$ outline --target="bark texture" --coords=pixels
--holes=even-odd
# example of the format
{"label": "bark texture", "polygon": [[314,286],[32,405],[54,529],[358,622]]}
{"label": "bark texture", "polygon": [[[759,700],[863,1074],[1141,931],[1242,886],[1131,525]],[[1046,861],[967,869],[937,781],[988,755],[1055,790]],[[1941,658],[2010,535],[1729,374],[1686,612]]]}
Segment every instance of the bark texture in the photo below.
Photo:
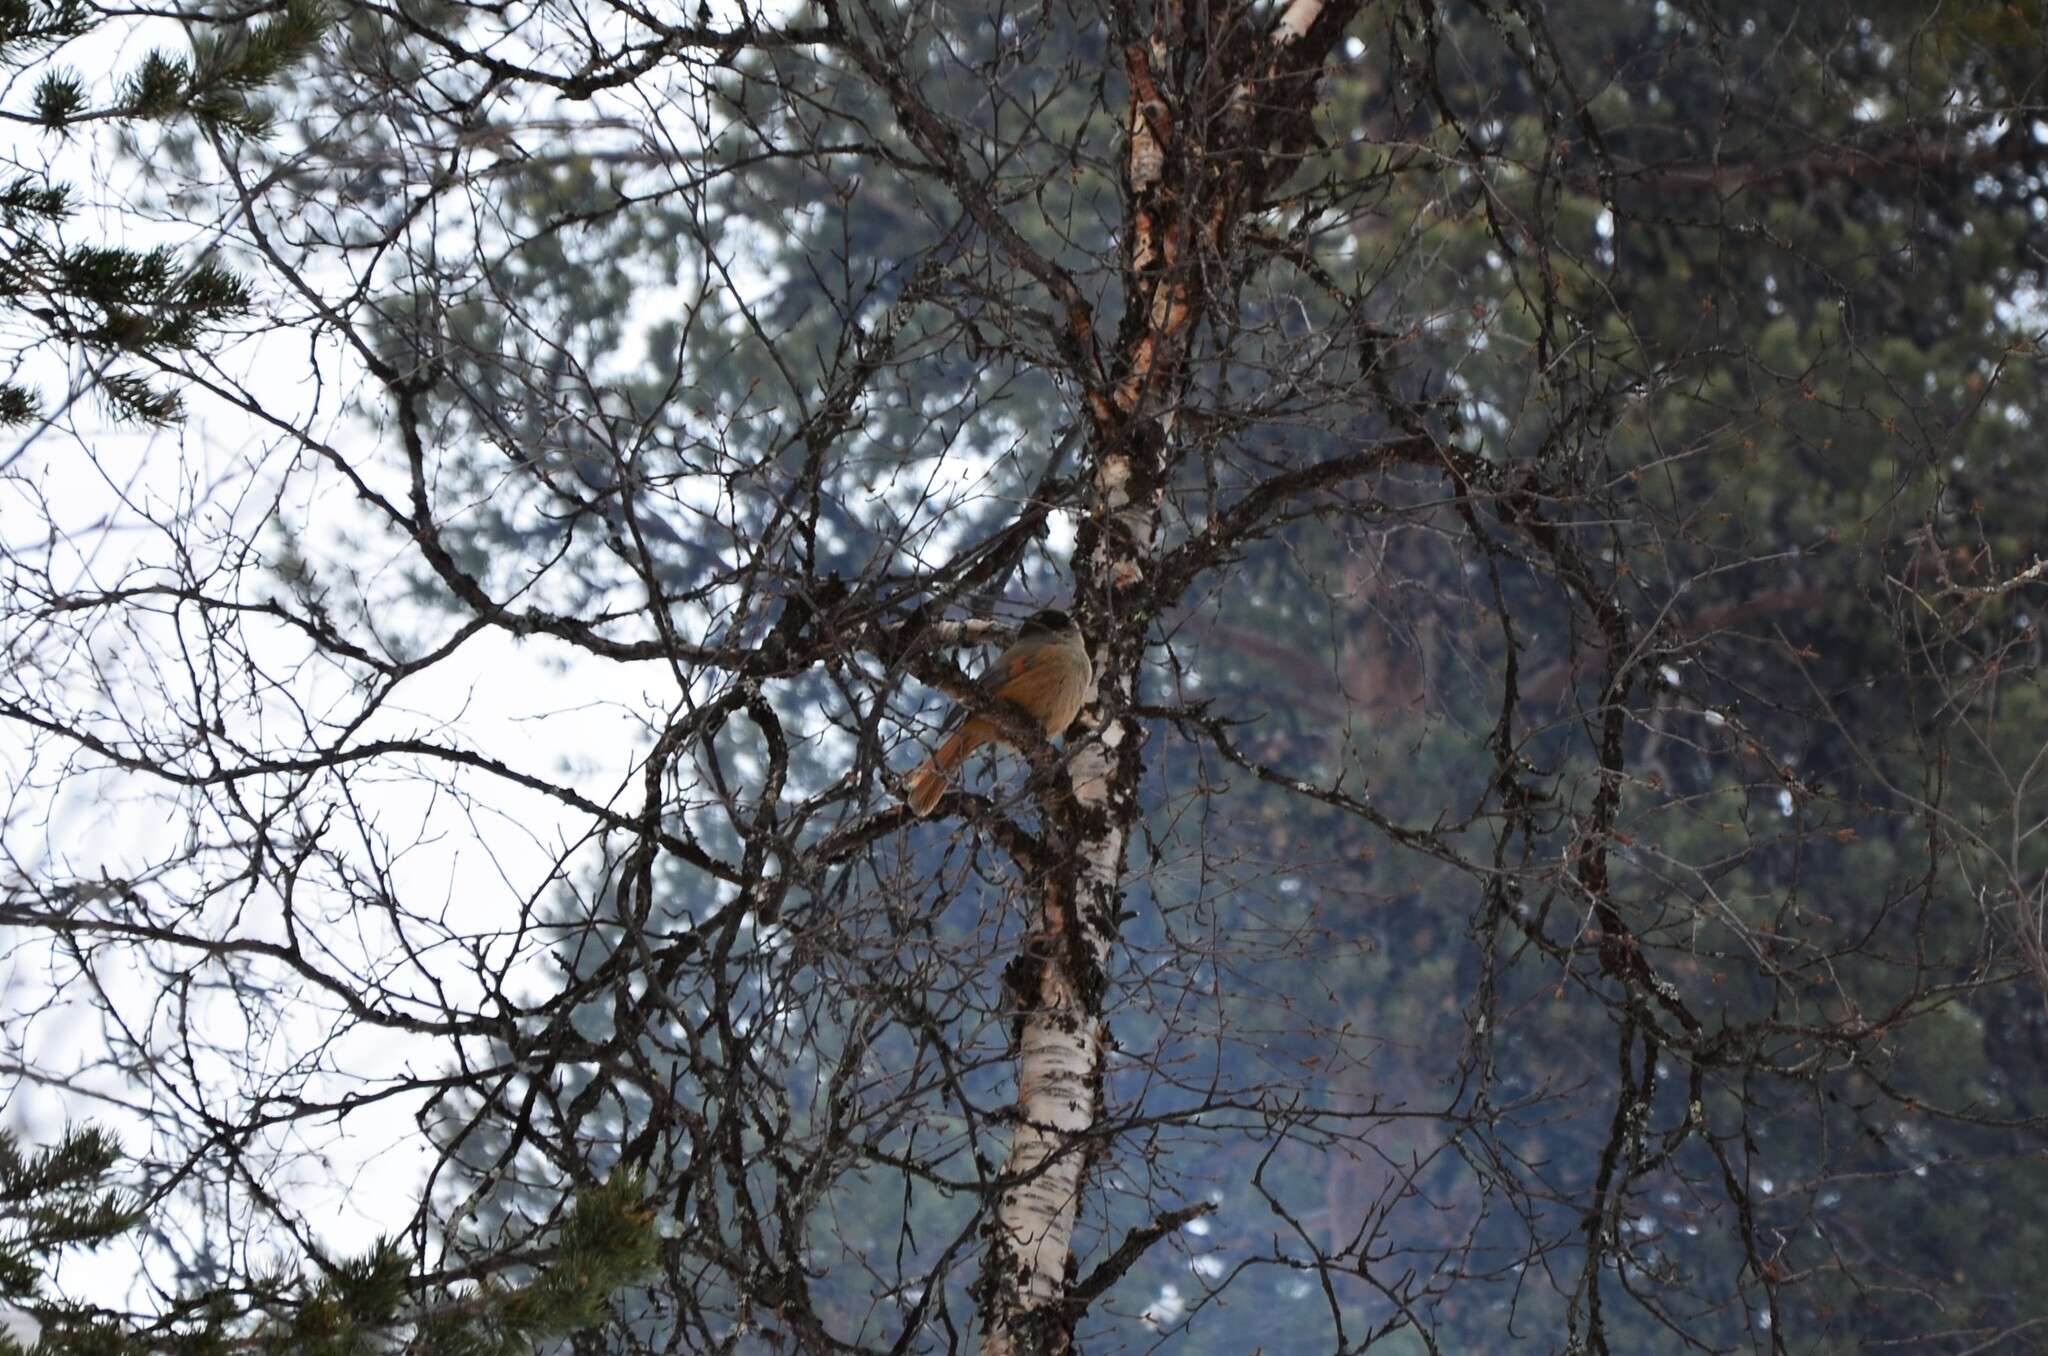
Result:
{"label": "bark texture", "polygon": [[[1121,921],[1128,841],[1140,810],[1143,734],[1133,718],[1151,621],[1175,591],[1161,565],[1160,508],[1183,451],[1175,442],[1175,413],[1189,381],[1195,344],[1224,280],[1238,274],[1246,218],[1264,209],[1310,142],[1317,72],[1359,4],[1300,0],[1261,22],[1247,5],[1191,10],[1169,0],[1151,14],[1149,32],[1122,9],[1122,57],[1128,88],[1122,319],[1112,351],[1080,372],[1088,421],[1091,503],[1077,535],[1074,564],[1077,614],[1091,644],[1099,691],[1069,740],[1068,788],[1046,800],[1051,842],[1071,848],[1044,879],[1038,931],[1009,973],[1019,1007],[1017,1120],[982,1287],[986,1356],[1066,1351],[1081,1308],[1072,1243],[1102,1109],[1110,961]],[[1075,344],[1095,345],[1092,318],[1078,305],[1066,317]],[[1113,1277],[1093,1276],[1080,1287],[1097,1294]]]}

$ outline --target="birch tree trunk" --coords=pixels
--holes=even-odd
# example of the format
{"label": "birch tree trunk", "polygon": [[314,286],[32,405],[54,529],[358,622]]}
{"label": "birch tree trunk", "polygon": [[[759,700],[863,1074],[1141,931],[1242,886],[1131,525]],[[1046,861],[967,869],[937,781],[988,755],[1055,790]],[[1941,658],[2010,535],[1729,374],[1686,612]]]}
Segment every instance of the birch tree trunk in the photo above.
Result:
{"label": "birch tree trunk", "polygon": [[[1119,31],[1130,98],[1125,128],[1124,314],[1103,379],[1084,380],[1093,496],[1077,536],[1073,564],[1077,613],[1095,660],[1098,692],[1069,741],[1070,796],[1048,802],[1049,842],[1070,845],[1070,855],[1043,880],[1038,932],[1009,973],[1020,1005],[1016,1126],[981,1290],[986,1356],[1066,1351],[1079,1313],[1115,1276],[1098,1273],[1076,1283],[1071,1242],[1102,1111],[1110,960],[1118,939],[1128,838],[1140,811],[1143,733],[1133,718],[1151,621],[1177,598],[1181,570],[1160,572],[1161,506],[1182,454],[1174,439],[1175,412],[1191,375],[1191,345],[1223,279],[1236,275],[1244,218],[1263,209],[1309,143],[1317,73],[1360,1],[1295,0],[1261,25],[1248,5],[1218,4],[1203,11],[1165,0],[1151,16],[1151,32]],[[1067,316],[1071,333],[1093,340],[1083,312]],[[1116,11],[1126,26],[1140,22],[1128,9]]]}

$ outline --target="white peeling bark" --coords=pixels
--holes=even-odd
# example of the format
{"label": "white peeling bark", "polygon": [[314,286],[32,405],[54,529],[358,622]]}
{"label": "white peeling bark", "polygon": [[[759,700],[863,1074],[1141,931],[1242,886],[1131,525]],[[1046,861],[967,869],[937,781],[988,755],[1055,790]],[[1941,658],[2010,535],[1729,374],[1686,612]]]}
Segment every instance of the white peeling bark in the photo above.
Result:
{"label": "white peeling bark", "polygon": [[[983,1297],[983,1356],[1029,1356],[1064,1348],[1072,1316],[1062,1311],[1077,1213],[1096,1125],[1107,1044],[1103,992],[1120,909],[1124,849],[1136,803],[1113,804],[1114,771],[1131,731],[1127,718],[1115,717],[1075,747],[1067,768],[1085,833],[1074,846],[1077,899],[1061,899],[1057,882],[1048,882],[1041,905],[1035,992],[1028,994],[1018,1042],[1018,1120],[1005,1173],[1014,1182],[997,1204]],[[1076,562],[1077,581],[1088,576],[1115,595],[1142,580],[1155,550],[1162,477],[1150,476],[1145,491],[1132,493],[1140,474],[1127,443],[1098,447],[1094,481],[1099,516],[1092,549]],[[1134,194],[1153,188],[1164,164],[1158,132],[1167,126],[1165,103],[1147,95],[1148,83],[1132,97],[1128,175]],[[1141,341],[1130,377],[1097,412],[1132,427],[1149,417],[1141,408],[1159,349],[1159,329],[1182,320],[1156,296],[1148,312],[1155,334]],[[1111,636],[1097,649],[1095,671],[1112,711],[1128,711],[1135,694],[1135,664],[1121,659],[1124,648]],[[1148,225],[1133,238],[1136,269],[1156,263],[1156,233]]]}
{"label": "white peeling bark", "polygon": [[1308,30],[1323,9],[1323,0],[1294,0],[1285,9],[1276,24],[1274,31],[1274,40],[1276,47],[1283,47],[1300,39]]}
{"label": "white peeling bark", "polygon": [[998,1282],[1008,1288],[1000,1317],[992,1312],[982,1348],[986,1356],[1011,1356],[1024,1350],[1017,1320],[1045,1312],[1062,1294],[1085,1164],[1078,1140],[1096,1120],[1095,1087],[1103,1051],[1099,1027],[1073,991],[1044,993],[1023,1033],[1019,1055],[1019,1116],[1007,1171],[1027,1178],[1002,1196],[998,1210],[996,1257],[990,1260],[1007,1274]]}
{"label": "white peeling bark", "polygon": [[[1187,355],[1207,294],[1208,258],[1230,254],[1239,219],[1274,175],[1274,137],[1288,156],[1299,153],[1297,119],[1265,118],[1257,99],[1285,98],[1298,116],[1312,111],[1314,68],[1325,52],[1304,50],[1312,30],[1326,48],[1333,5],[1348,19],[1358,0],[1286,0],[1265,44],[1202,109],[1187,104],[1207,84],[1197,81],[1172,101],[1161,94],[1193,7],[1158,6],[1151,39],[1122,49],[1130,88],[1125,162],[1126,318],[1113,360],[1094,370],[1114,373],[1114,385],[1079,372],[1092,427],[1094,501],[1081,523],[1074,562],[1076,608],[1093,641],[1101,700],[1085,710],[1109,713],[1091,737],[1074,730],[1068,767],[1075,803],[1070,841],[1050,845],[1073,854],[1073,872],[1049,871],[1035,939],[1020,966],[1017,1120],[980,1291],[984,1356],[1036,1356],[1068,1350],[1077,1313],[1067,1304],[1075,1220],[1102,1117],[1109,959],[1119,931],[1126,847],[1138,813],[1139,732],[1131,721],[1149,613],[1138,586],[1156,566],[1162,499],[1176,462],[1170,439],[1174,412],[1188,384]],[[1202,171],[1204,165],[1229,165],[1230,173]]]}
{"label": "white peeling bark", "polygon": [[[1064,1294],[1077,1210],[1088,1160],[1087,1137],[1100,1116],[1099,1095],[1107,1037],[1101,1014],[1101,993],[1088,994],[1074,964],[1077,950],[1091,962],[1096,977],[1107,972],[1115,913],[1093,905],[1118,898],[1125,829],[1108,807],[1115,752],[1124,740],[1121,720],[1081,745],[1068,761],[1076,798],[1084,808],[1101,811],[1109,829],[1079,845],[1080,908],[1068,908],[1049,885],[1041,916],[1043,959],[1037,990],[1019,1035],[1017,1123],[1004,1173],[1018,1182],[999,1199],[989,1265],[983,1356],[1023,1356],[1059,1342],[1065,1326],[1055,1307]],[[1075,949],[1068,931],[1079,928],[1082,946]]]}

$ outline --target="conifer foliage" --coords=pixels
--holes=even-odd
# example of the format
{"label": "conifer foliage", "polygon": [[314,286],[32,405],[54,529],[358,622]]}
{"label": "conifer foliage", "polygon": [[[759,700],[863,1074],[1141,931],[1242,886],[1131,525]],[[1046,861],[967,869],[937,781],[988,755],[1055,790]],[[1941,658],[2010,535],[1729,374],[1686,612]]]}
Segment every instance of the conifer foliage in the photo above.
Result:
{"label": "conifer foliage", "polygon": [[26,1153],[12,1133],[0,1132],[0,1302],[41,1333],[31,1348],[19,1318],[0,1330],[0,1353],[34,1350],[46,1356],[211,1356],[230,1351],[346,1356],[405,1351],[442,1356],[520,1356],[541,1341],[574,1332],[597,1320],[606,1297],[650,1267],[655,1236],[638,1174],[623,1171],[580,1197],[557,1230],[551,1255],[533,1262],[523,1280],[480,1284],[443,1277],[419,1278],[410,1252],[388,1238],[358,1256],[329,1260],[259,1282],[183,1293],[151,1315],[133,1315],[59,1294],[49,1276],[67,1252],[97,1253],[106,1274],[122,1274],[121,1241],[149,1220],[150,1211],[122,1179],[127,1166],[116,1139],[98,1126],[70,1128],[50,1147]]}
{"label": "conifer foliage", "polygon": [[[24,357],[43,350],[84,359],[92,387],[116,417],[161,424],[181,413],[180,396],[154,370],[157,359],[194,350],[208,332],[249,312],[250,293],[242,277],[204,257],[186,257],[172,248],[94,240],[70,185],[17,165],[0,185],[0,315],[15,334],[14,373],[0,383],[0,424],[22,424],[36,418],[42,405],[35,383],[19,373]],[[60,60],[66,45],[92,39],[103,22],[100,12],[78,0],[5,0],[0,5],[0,62],[14,79],[35,73],[30,108],[4,114],[53,138],[85,136],[101,124],[183,121],[207,137],[260,137],[270,125],[262,90],[312,52],[329,25],[316,0],[292,0],[268,21],[223,25],[219,34],[200,33],[187,55],[153,49],[95,105],[87,79]]]}

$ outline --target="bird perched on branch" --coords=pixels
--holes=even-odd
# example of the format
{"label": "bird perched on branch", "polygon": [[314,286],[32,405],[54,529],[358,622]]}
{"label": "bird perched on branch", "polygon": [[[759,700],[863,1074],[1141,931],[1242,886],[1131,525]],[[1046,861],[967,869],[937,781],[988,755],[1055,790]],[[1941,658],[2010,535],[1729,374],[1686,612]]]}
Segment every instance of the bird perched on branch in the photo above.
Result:
{"label": "bird perched on branch", "polygon": [[[1041,722],[1048,737],[1062,735],[1078,714],[1093,680],[1092,665],[1080,629],[1066,612],[1049,608],[1032,614],[1021,626],[1018,636],[980,677],[977,687],[991,699],[1009,702]],[[919,817],[929,816],[960,765],[978,746],[1007,738],[994,721],[961,708],[949,723],[959,726],[908,780],[907,803]]]}

